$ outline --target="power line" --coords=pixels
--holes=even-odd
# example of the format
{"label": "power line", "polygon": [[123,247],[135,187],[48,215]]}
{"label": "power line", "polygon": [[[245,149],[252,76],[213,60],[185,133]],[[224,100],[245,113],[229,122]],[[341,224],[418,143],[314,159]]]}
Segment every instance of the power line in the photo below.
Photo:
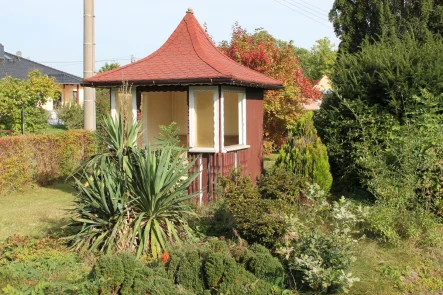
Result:
{"label": "power line", "polygon": [[[315,13],[312,12],[306,9],[299,5],[304,5],[294,2],[295,1],[290,2],[287,0],[279,0],[285,2],[291,6],[303,11],[305,11],[303,12],[309,14],[312,16],[320,20],[320,21],[324,21],[328,22],[330,20],[323,15],[321,13],[321,16],[318,12],[314,11]],[[308,9],[310,9],[309,7]]]}
{"label": "power line", "polygon": [[[83,63],[83,60],[79,61],[42,61],[38,63],[55,64],[74,64]],[[97,62],[103,62],[114,61],[131,60],[131,58],[132,56],[127,57],[126,55],[125,57],[113,58],[101,60],[94,61]]]}
{"label": "power line", "polygon": [[302,15],[326,27],[331,28],[333,28],[329,25],[326,25],[326,24],[303,13],[295,9],[294,8],[283,3],[278,1],[279,0],[272,0],[274,1],[296,12],[297,13]]}
{"label": "power line", "polygon": [[310,6],[317,10],[319,12],[323,14],[324,13],[330,14],[329,13],[329,11],[319,7],[308,2],[303,0],[295,0],[298,1],[305,3],[305,4]]}

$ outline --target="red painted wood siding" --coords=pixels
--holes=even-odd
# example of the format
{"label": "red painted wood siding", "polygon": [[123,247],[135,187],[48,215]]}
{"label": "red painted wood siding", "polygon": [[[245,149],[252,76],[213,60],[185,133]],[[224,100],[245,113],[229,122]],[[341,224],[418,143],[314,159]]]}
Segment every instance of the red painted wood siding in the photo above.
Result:
{"label": "red painted wood siding", "polygon": [[240,160],[245,166],[245,172],[251,175],[252,180],[255,182],[256,178],[260,176],[262,172],[263,156],[263,120],[264,116],[263,103],[264,93],[262,89],[252,88],[247,88],[246,93],[247,100],[246,105],[247,110],[246,114],[247,122],[247,143],[251,147],[245,151],[246,155]]}
{"label": "red painted wood siding", "polygon": [[[195,202],[202,205],[206,205],[210,201],[216,198],[215,192],[218,175],[227,176],[232,169],[240,168],[255,182],[262,172],[263,120],[263,90],[255,88],[246,88],[246,114],[247,124],[246,128],[248,149],[224,153],[188,153],[188,157],[196,162],[191,169],[190,174],[201,171],[201,175],[192,183],[189,189],[190,194],[200,192],[200,182],[202,186],[202,196],[199,195],[195,197]],[[149,91],[158,91],[159,88],[163,91],[170,91],[177,90],[177,87],[168,88],[170,87],[161,88],[149,87]],[[137,94],[138,121],[142,119],[140,110],[141,102],[141,95]],[[137,88],[140,92],[146,90]]]}

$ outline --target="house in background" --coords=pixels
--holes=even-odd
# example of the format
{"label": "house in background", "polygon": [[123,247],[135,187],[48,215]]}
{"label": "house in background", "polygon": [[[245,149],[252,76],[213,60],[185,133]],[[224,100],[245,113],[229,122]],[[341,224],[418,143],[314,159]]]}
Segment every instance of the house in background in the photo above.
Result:
{"label": "house in background", "polygon": [[[324,75],[320,80],[316,81],[315,81],[313,89],[314,88],[318,90],[324,95],[330,94],[332,93],[332,89],[331,82],[328,76]],[[322,99],[320,99],[316,101],[311,101],[304,104],[303,103],[303,108],[306,110],[319,110],[322,102]]]}
{"label": "house in background", "polygon": [[83,104],[83,87],[81,86],[82,78],[73,75],[41,64],[22,57],[20,51],[15,55],[4,51],[4,46],[0,43],[0,79],[9,76],[19,79],[26,80],[28,79],[28,73],[34,70],[38,70],[43,74],[55,79],[57,84],[59,84],[61,89],[61,98],[54,98],[42,107],[49,111],[53,110],[55,102],[59,101],[62,104],[71,104],[75,103],[79,104]]}
{"label": "house in background", "polygon": [[[180,129],[180,141],[189,148],[188,156],[196,160],[194,170],[200,174],[190,188],[191,192],[200,192],[200,203],[206,203],[213,193],[217,175],[227,175],[231,169],[240,168],[254,180],[262,171],[263,121],[263,107],[264,89],[279,89],[283,87],[282,82],[269,77],[236,63],[218,50],[194,16],[192,10],[188,10],[184,18],[163,46],[147,57],[131,64],[100,74],[84,80],[84,85],[92,87],[105,87],[111,89],[111,112],[114,116],[120,112],[123,106],[128,108],[134,120],[142,121],[143,131],[142,144],[153,143],[160,130],[159,126],[176,122]],[[132,88],[132,96],[128,102],[121,102],[124,96],[118,93],[122,80],[128,81]]]}

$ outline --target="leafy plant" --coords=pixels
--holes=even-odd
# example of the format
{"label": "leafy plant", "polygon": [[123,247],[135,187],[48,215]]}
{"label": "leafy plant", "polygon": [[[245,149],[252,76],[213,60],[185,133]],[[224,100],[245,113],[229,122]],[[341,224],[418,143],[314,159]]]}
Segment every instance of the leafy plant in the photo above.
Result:
{"label": "leafy plant", "polygon": [[[132,177],[129,186],[129,192],[133,199],[133,209],[136,215],[134,234],[138,237],[140,245],[149,246],[154,256],[159,255],[160,251],[166,249],[167,245],[166,242],[180,242],[184,235],[189,234],[186,220],[184,216],[192,213],[191,208],[184,202],[197,195],[188,193],[188,187],[199,174],[195,173],[189,176],[189,170],[194,165],[193,161],[187,161],[181,155],[174,153],[175,148],[165,146],[161,151],[143,150],[133,155],[131,170]],[[142,246],[138,250],[138,255],[142,254]]]}
{"label": "leafy plant", "polygon": [[355,214],[346,200],[343,198],[339,201],[334,203],[331,209],[330,215],[331,219],[330,230],[327,234],[312,228],[307,227],[302,224],[297,224],[295,239],[289,240],[286,246],[279,249],[278,252],[284,260],[289,274],[289,284],[294,287],[299,286],[303,289],[311,290],[324,293],[348,293],[354,282],[359,281],[359,279],[352,276],[349,270],[355,259],[353,255],[356,243],[352,235],[357,223],[361,221],[361,216]]}
{"label": "leafy plant", "polygon": [[126,122],[121,115],[115,121],[109,117],[105,120],[107,136],[102,140],[107,144],[109,151],[95,155],[81,167],[75,177],[76,181],[76,187],[79,193],[73,219],[72,226],[81,228],[77,234],[71,237],[74,247],[78,249],[99,250],[108,253],[119,251],[130,251],[135,250],[138,256],[147,252],[156,257],[172,243],[181,241],[189,232],[185,216],[193,211],[184,202],[194,196],[188,193],[188,186],[197,176],[197,172],[189,176],[188,172],[194,163],[181,156],[176,147],[164,146],[156,150],[149,147],[141,149],[136,146],[140,125]]}
{"label": "leafy plant", "polygon": [[28,73],[28,80],[23,80],[17,79],[10,76],[0,79],[0,129],[21,131],[21,119],[22,107],[25,111],[25,132],[37,132],[43,129],[47,126],[48,114],[41,108],[45,103],[52,99],[56,99],[61,93],[60,87],[56,83],[54,78],[50,78],[46,75],[41,74],[38,70],[33,70]]}
{"label": "leafy plant", "polygon": [[283,167],[276,166],[272,168],[269,172],[265,173],[257,182],[257,186],[260,193],[263,198],[268,199],[284,200],[292,204],[305,199],[305,192],[307,184],[304,179],[298,176],[291,171]]}
{"label": "leafy plant", "polygon": [[83,107],[77,104],[72,104],[74,105],[65,105],[60,108],[56,110],[58,118],[64,126],[68,129],[81,129],[83,128],[84,120]]}
{"label": "leafy plant", "polygon": [[24,189],[33,184],[47,185],[52,182],[69,177],[78,166],[96,152],[96,139],[93,133],[82,131],[68,131],[57,134],[30,134],[23,136],[9,136],[0,139],[0,195],[15,191]]}
{"label": "leafy plant", "polygon": [[232,37],[230,41],[223,41],[219,47],[221,51],[229,57],[243,65],[264,74],[282,81],[285,87],[284,89],[276,91],[267,91],[264,96],[264,136],[267,152],[273,145],[280,148],[284,142],[284,135],[287,129],[293,127],[297,120],[301,109],[301,98],[308,98],[314,100],[321,98],[321,93],[317,89],[313,88],[312,81],[306,77],[300,65],[299,59],[295,51],[296,48],[292,42],[288,42],[277,39],[263,29],[256,29],[253,33],[248,32],[237,23],[233,27]]}

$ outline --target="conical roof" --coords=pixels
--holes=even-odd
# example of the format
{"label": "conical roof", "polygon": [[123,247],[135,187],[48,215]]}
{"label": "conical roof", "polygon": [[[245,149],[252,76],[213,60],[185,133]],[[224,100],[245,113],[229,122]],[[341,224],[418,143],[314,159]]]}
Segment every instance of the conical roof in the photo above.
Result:
{"label": "conical roof", "polygon": [[96,86],[107,86],[120,85],[124,79],[135,85],[181,85],[204,84],[226,84],[248,86],[270,89],[282,88],[282,82],[243,66],[234,61],[222,53],[212,42],[191,11],[188,11],[178,26],[163,46],[150,55],[138,61],[110,71],[96,75],[84,80],[85,85]]}

